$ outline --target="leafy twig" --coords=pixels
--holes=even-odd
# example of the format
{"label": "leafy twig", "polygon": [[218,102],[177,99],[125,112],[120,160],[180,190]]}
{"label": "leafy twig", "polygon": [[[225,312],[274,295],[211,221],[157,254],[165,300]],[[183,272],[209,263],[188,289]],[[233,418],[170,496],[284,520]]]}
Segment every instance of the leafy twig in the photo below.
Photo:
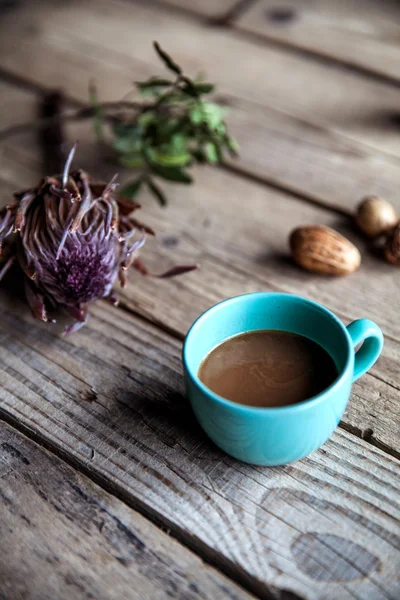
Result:
{"label": "leafy twig", "polygon": [[174,75],[171,79],[154,77],[144,81],[136,82],[136,88],[143,97],[150,99],[145,105],[130,117],[127,113],[121,121],[111,126],[114,137],[113,146],[119,157],[119,161],[125,166],[142,169],[145,174],[141,174],[131,183],[122,189],[121,193],[133,198],[137,195],[142,186],[139,182],[146,182],[148,188],[163,206],[166,200],[161,188],[155,183],[154,178],[160,178],[177,183],[191,184],[193,180],[187,169],[194,164],[207,162],[213,164],[221,163],[226,153],[236,156],[238,147],[237,143],[228,133],[226,124],[223,119],[226,109],[203,98],[214,90],[214,85],[198,79],[194,80],[185,75],[181,67],[162,49],[158,43],[154,41],[154,48],[167,69]]}
{"label": "leafy twig", "polygon": [[46,117],[35,122],[11,126],[0,132],[0,141],[14,134],[36,129],[50,128],[62,122],[72,122],[93,118],[94,129],[97,136],[103,138],[105,125],[109,126],[113,138],[112,145],[120,162],[123,166],[137,170],[136,178],[121,190],[121,194],[132,199],[137,196],[144,183],[160,204],[165,205],[166,197],[154,178],[159,178],[181,184],[191,184],[193,179],[187,170],[196,163],[222,164],[226,154],[237,156],[238,144],[228,132],[224,117],[227,110],[203,97],[214,91],[214,85],[200,78],[192,79],[183,73],[182,68],[154,41],[155,50],[172,77],[155,77],[134,83],[143,99],[142,103],[123,100],[116,102],[100,102],[95,86],[91,82],[89,95],[91,106],[78,109],[74,112]]}
{"label": "leafy twig", "polygon": [[81,108],[69,113],[65,113],[58,115],[44,117],[36,120],[9,126],[0,131],[0,142],[15,135],[37,130],[41,128],[62,122],[76,122],[89,119],[96,116],[100,107],[102,111],[104,120],[111,123],[115,123],[116,119],[115,112],[125,110],[141,110],[146,109],[147,105],[143,103],[124,101],[118,101],[114,102],[106,102],[100,103],[95,107],[91,106]]}

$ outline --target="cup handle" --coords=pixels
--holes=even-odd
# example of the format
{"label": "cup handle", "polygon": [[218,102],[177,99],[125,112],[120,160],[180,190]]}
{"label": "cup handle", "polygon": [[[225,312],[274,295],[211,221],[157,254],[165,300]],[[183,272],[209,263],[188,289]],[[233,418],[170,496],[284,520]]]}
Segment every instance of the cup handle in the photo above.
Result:
{"label": "cup handle", "polygon": [[347,330],[350,336],[354,346],[363,343],[355,354],[355,359],[353,381],[355,381],[371,368],[378,358],[382,350],[384,338],[381,330],[375,323],[368,319],[359,319],[352,322],[347,326]]}

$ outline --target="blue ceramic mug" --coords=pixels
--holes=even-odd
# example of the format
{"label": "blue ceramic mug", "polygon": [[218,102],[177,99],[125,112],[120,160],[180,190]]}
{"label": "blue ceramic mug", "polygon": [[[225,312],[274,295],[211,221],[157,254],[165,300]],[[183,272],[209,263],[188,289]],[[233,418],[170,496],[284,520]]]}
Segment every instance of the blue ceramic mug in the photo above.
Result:
{"label": "blue ceramic mug", "polygon": [[[256,465],[272,466],[293,462],[309,454],[325,442],[337,426],[344,412],[350,395],[352,383],[367,371],[379,357],[383,344],[383,335],[378,326],[368,319],[356,320],[345,327],[334,314],[319,304],[295,295],[278,293],[251,293],[226,300],[212,307],[199,317],[188,332],[183,347],[183,363],[187,392],[195,414],[204,430],[215,443],[228,454],[240,460]],[[237,334],[262,329],[282,330],[300,334],[320,344],[332,357],[339,373],[337,379],[321,393],[300,403],[279,407],[255,407],[234,403],[216,394],[203,384],[198,377],[199,366],[207,354],[216,346],[225,340]],[[357,353],[354,347],[361,343]]]}

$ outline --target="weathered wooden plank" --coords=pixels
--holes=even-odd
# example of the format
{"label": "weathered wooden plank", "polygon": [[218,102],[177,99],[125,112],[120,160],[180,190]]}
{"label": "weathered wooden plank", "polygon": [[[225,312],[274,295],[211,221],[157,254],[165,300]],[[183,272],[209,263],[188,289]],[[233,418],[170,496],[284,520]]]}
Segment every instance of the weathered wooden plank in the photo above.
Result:
{"label": "weathered wooden plank", "polygon": [[[146,77],[159,68],[149,42],[156,34],[153,30],[158,24],[166,44],[190,71],[207,70],[212,78],[221,83],[224,101],[234,106],[228,120],[233,132],[241,142],[241,160],[234,163],[236,168],[294,191],[304,196],[346,212],[353,210],[360,197],[366,193],[382,194],[400,207],[400,199],[397,192],[398,157],[391,154],[400,154],[400,137],[397,123],[394,119],[398,112],[398,91],[384,85],[360,79],[356,75],[323,67],[275,50],[256,47],[225,32],[208,29],[193,21],[135,6],[134,18],[131,6],[118,3],[100,8],[97,2],[90,17],[86,1],[65,13],[61,5],[49,7],[35,4],[36,13],[30,13],[29,5],[15,13],[13,22],[4,25],[3,40],[13,31],[13,39],[20,37],[27,46],[23,51],[9,42],[0,53],[0,64],[23,76],[46,86],[61,85],[69,95],[83,101],[87,99],[87,86],[90,77],[96,77],[102,98],[118,99],[131,87],[132,78]],[[124,33],[126,27],[132,27],[138,41],[133,45],[127,42],[132,36]],[[226,51],[223,60],[211,59],[211,55]],[[195,43],[208,45],[207,55]],[[108,46],[105,50],[99,49],[99,40]],[[76,39],[67,44],[72,32]],[[13,111],[3,113],[9,119]],[[28,36],[22,32],[33,29]],[[251,60],[252,70],[246,68]]]}
{"label": "weathered wooden plank", "polygon": [[300,462],[283,468],[254,468],[229,459],[206,439],[195,422],[184,397],[180,361],[180,343],[147,322],[101,303],[95,306],[91,320],[85,329],[68,338],[57,337],[51,328],[37,325],[17,299],[2,295],[0,329],[0,410],[8,419],[15,420],[76,461],[93,476],[112,484],[130,504],[137,504],[170,527],[191,546],[205,553],[212,552],[212,560],[252,577],[252,585],[262,597],[288,598],[286,589],[306,599],[367,598],[396,600],[399,593],[400,541],[399,462],[351,435],[339,430],[323,448]]}
{"label": "weathered wooden plank", "polygon": [[[146,218],[161,236],[144,251],[154,269],[160,263],[166,267],[179,255],[179,260],[200,263],[201,270],[187,277],[167,283],[168,291],[160,291],[159,281],[150,280],[142,281],[135,277],[121,295],[124,305],[183,334],[198,315],[211,305],[227,297],[257,290],[285,291],[309,297],[329,307],[346,322],[364,316],[377,320],[387,336],[383,355],[369,375],[357,382],[343,422],[362,432],[369,432],[377,443],[382,443],[400,453],[400,425],[399,380],[396,366],[400,358],[399,333],[397,322],[398,271],[369,252],[366,246],[346,223],[324,210],[301,203],[292,198],[243,181],[221,172],[212,171],[199,174],[197,186],[188,192],[176,190],[167,211],[163,212],[150,202],[146,203]],[[324,223],[338,228],[354,240],[363,252],[363,264],[358,272],[347,278],[330,279],[308,274],[298,269],[290,259],[287,240],[289,231],[298,224]]]}
{"label": "weathered wooden plank", "polygon": [[[153,281],[131,273],[131,282],[121,296],[125,306],[170,329],[182,337],[195,318],[205,309],[226,297],[255,290],[276,289],[308,296],[330,307],[346,322],[361,316],[367,316],[376,320],[388,336],[382,357],[370,375],[357,382],[343,425],[366,436],[377,444],[400,454],[400,405],[396,397],[400,386],[397,371],[400,349],[398,342],[400,335],[395,298],[398,294],[398,271],[370,254],[360,238],[348,229],[347,225],[328,211],[308,205],[283,194],[220,171],[209,169],[198,173],[196,185],[190,188],[177,186],[168,188],[170,206],[161,211],[151,198],[144,196],[143,216],[160,234],[156,240],[149,240],[142,254],[156,272],[179,261],[201,264],[200,271],[172,281]],[[359,272],[343,279],[328,279],[306,274],[293,265],[289,259],[287,241],[289,230],[302,223],[326,223],[343,229],[363,250],[363,265]],[[30,135],[10,140],[4,147],[2,166],[3,176],[8,178],[7,192],[13,183],[20,187],[31,185],[40,178],[40,156]],[[87,126],[72,129],[71,136],[81,140],[79,153],[80,165],[101,177],[112,177],[115,167],[100,158],[98,149],[88,141],[89,130]],[[31,95],[22,95],[28,104],[32,101]]]}
{"label": "weathered wooden plank", "polygon": [[[377,320],[387,335],[398,340],[400,336],[400,325],[396,322],[397,306],[395,300],[398,288],[398,269],[383,261],[353,229],[351,222],[324,209],[301,202],[290,196],[221,171],[210,169],[196,172],[197,184],[189,189],[168,187],[171,202],[166,210],[162,210],[147,196],[143,196],[146,205],[143,214],[160,235],[160,240],[150,241],[145,251],[154,265],[164,259],[164,266],[178,256],[180,260],[203,264],[201,271],[175,281],[168,282],[175,290],[176,298],[184,302],[184,293],[195,296],[210,290],[209,300],[221,299],[224,294],[238,293],[267,285],[314,298],[350,320],[358,318],[361,313]],[[350,276],[338,278],[323,277],[303,271],[291,262],[288,244],[289,232],[298,225],[323,223],[341,231],[356,243],[362,253],[362,267]],[[160,282],[148,280],[145,284],[154,305],[164,300],[155,298],[155,291]],[[160,311],[170,325],[175,310],[182,319],[180,306],[171,306],[170,312]],[[139,297],[143,285],[138,288],[128,288],[124,297]],[[192,302],[192,310],[186,317],[188,326],[197,309]],[[173,235],[177,238],[174,242],[164,238]]]}
{"label": "weathered wooden plank", "polygon": [[355,209],[362,196],[369,194],[380,195],[393,203],[400,212],[400,197],[398,193],[398,172],[400,165],[398,158],[361,142],[349,139],[341,133],[330,130],[329,126],[319,126],[269,107],[253,106],[245,102],[227,98],[232,107],[227,119],[232,133],[240,142],[240,158],[229,163],[238,172],[247,174],[267,183],[271,183],[320,204],[348,214],[354,214]]}
{"label": "weathered wooden plank", "polygon": [[[329,588],[327,597],[352,597],[397,597],[396,576],[398,565],[389,546],[397,534],[391,520],[397,516],[396,502],[379,497],[382,488],[396,486],[398,465],[353,437],[339,432],[332,442],[309,459],[286,469],[266,471],[246,467],[236,476],[237,463],[217,464],[223,457],[219,454],[197,453],[200,445],[190,446],[195,440],[190,424],[179,402],[178,347],[173,361],[160,340],[160,332],[151,328],[148,337],[127,315],[120,335],[111,323],[124,318],[124,313],[98,305],[94,310],[104,311],[99,320],[111,320],[107,336],[98,333],[94,319],[87,330],[69,340],[53,339],[50,332],[35,325],[24,331],[11,308],[4,333],[7,357],[4,363],[6,403],[7,414],[36,429],[51,443],[60,445],[87,466],[90,454],[85,453],[88,442],[115,426],[118,435],[112,431],[107,440],[102,439],[98,475],[104,474],[103,467],[112,461],[117,462],[120,477],[129,482],[132,501],[153,502],[154,511],[177,527],[184,527],[193,544],[207,543],[223,557],[236,562],[262,582],[317,598]],[[184,240],[193,256],[200,250],[210,263],[219,265],[219,279],[226,274],[226,264],[235,260],[235,244],[223,235],[221,244],[229,253],[229,261],[221,259],[222,252],[209,254],[202,250],[203,241],[189,232]],[[145,421],[116,412],[123,424],[113,424],[111,420],[115,414],[116,398],[134,405],[133,413],[143,399]],[[90,416],[81,420],[82,400],[77,394],[79,389],[90,402]],[[159,429],[155,423],[166,397],[173,405],[174,413],[163,405],[164,414]],[[246,280],[243,258],[235,269],[244,276],[241,281],[228,274],[237,286]],[[167,441],[158,454],[154,440],[155,430]],[[173,444],[183,444],[187,451],[189,441],[189,456],[195,454],[195,465]],[[113,366],[108,371],[99,357],[99,347]],[[27,348],[17,335],[32,335]],[[85,346],[91,335],[94,330],[94,343],[89,352]],[[210,293],[218,297],[222,289],[215,284]],[[384,469],[375,465],[376,456],[385,461]],[[203,500],[211,487],[213,503]],[[368,467],[363,469],[363,459],[356,453],[367,456]],[[230,520],[228,534],[223,523],[225,515]],[[183,508],[182,512],[170,515],[176,505]],[[97,388],[108,394],[94,398]],[[61,371],[50,363],[61,360]],[[119,460],[123,449],[131,456]],[[375,539],[376,525],[383,541]],[[163,363],[153,364],[161,352]],[[85,381],[93,385],[75,379],[83,372]],[[173,480],[164,476],[173,468]],[[145,370],[149,367],[156,373],[154,378]],[[339,439],[337,452],[330,447]],[[202,221],[197,220],[198,228],[203,234]],[[234,228],[235,236],[246,231]],[[258,484],[255,488],[249,477],[255,478]],[[65,394],[65,386],[76,393]],[[32,423],[40,416],[40,427]],[[177,283],[181,292],[187,284]],[[205,206],[206,220],[211,211]],[[212,230],[214,237],[219,234],[218,228]],[[109,371],[117,369],[116,379]],[[191,502],[181,496],[189,493]],[[109,444],[115,444],[113,457],[112,452]],[[245,208],[254,214],[255,207]],[[352,541],[347,542],[350,528]],[[332,536],[332,520],[336,526]],[[155,300],[148,294],[148,303]],[[91,363],[87,354],[95,357]],[[295,563],[288,572],[290,561]],[[123,435],[123,446],[118,438]]]}
{"label": "weathered wooden plank", "polygon": [[365,78],[351,72],[275,48],[238,38],[234,31],[207,26],[193,19],[170,13],[167,7],[129,3],[118,0],[74,0],[68,4],[43,0],[39,2],[18,4],[3,17],[0,27],[0,66],[28,80],[47,86],[62,86],[72,96],[80,100],[87,100],[88,79],[96,78],[101,97],[113,100],[124,96],[132,85],[132,80],[153,74],[155,68],[161,69],[150,42],[156,38],[191,73],[206,71],[210,79],[217,82],[221,92],[274,108],[362,141],[400,156],[400,136],[393,120],[398,117],[399,91],[392,86]]}
{"label": "weathered wooden plank", "polygon": [[[368,192],[388,198],[400,209],[400,197],[398,193],[398,159],[389,155],[383,155],[366,145],[348,139],[323,127],[312,126],[301,120],[267,107],[254,106],[230,97],[222,97],[222,101],[230,104],[230,113],[227,118],[231,131],[241,143],[241,158],[230,163],[236,171],[256,176],[261,180],[280,186],[315,202],[351,214],[362,195]],[[27,123],[35,118],[35,95],[0,82],[0,131],[17,123]],[[21,140],[34,138],[23,138],[19,136],[0,141],[0,154],[4,176],[8,173],[7,155],[22,154],[24,150]],[[69,126],[71,139],[79,139],[81,143],[93,137],[88,124],[80,127]],[[91,163],[95,165],[101,154],[97,152]],[[114,168],[111,164],[107,170],[108,175]],[[25,154],[24,160],[29,163],[31,159]],[[102,171],[107,167],[102,160]],[[92,145],[91,154],[95,151]]]}
{"label": "weathered wooden plank", "polygon": [[0,420],[0,598],[11,600],[22,598],[49,600],[56,598],[78,600],[86,598],[105,599],[160,600],[171,597],[192,600],[208,598],[212,600],[229,598],[233,600],[255,598],[202,561],[198,557],[140,515],[51,454],[45,451],[11,427]]}
{"label": "weathered wooden plank", "polygon": [[309,0],[298,0],[293,6],[274,0],[260,0],[254,4],[238,18],[236,24],[240,29],[261,35],[268,41],[275,40],[292,47],[309,51],[323,57],[327,57],[361,69],[379,76],[385,76],[398,82],[400,53],[397,41],[400,34],[400,8],[398,3],[391,0],[360,0],[356,2],[320,0],[316,2]]}
{"label": "weathered wooden plank", "polygon": [[167,7],[177,7],[186,10],[190,14],[206,17],[219,18],[225,15],[237,4],[238,0],[165,0],[161,0],[161,2],[157,2],[157,9],[159,4],[165,5]]}

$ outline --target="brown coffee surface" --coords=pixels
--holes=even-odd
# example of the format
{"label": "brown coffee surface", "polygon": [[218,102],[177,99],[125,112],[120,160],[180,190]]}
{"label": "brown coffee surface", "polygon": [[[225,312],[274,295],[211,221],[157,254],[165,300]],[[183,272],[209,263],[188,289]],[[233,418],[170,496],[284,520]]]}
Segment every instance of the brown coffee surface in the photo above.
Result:
{"label": "brown coffee surface", "polygon": [[259,330],[238,335],[228,339],[213,349],[201,363],[198,374],[201,381],[214,392],[223,397],[240,404],[262,407],[272,407],[289,405],[306,400],[324,390],[336,379],[338,372],[331,356],[317,343],[303,336],[293,333],[275,330]]}

